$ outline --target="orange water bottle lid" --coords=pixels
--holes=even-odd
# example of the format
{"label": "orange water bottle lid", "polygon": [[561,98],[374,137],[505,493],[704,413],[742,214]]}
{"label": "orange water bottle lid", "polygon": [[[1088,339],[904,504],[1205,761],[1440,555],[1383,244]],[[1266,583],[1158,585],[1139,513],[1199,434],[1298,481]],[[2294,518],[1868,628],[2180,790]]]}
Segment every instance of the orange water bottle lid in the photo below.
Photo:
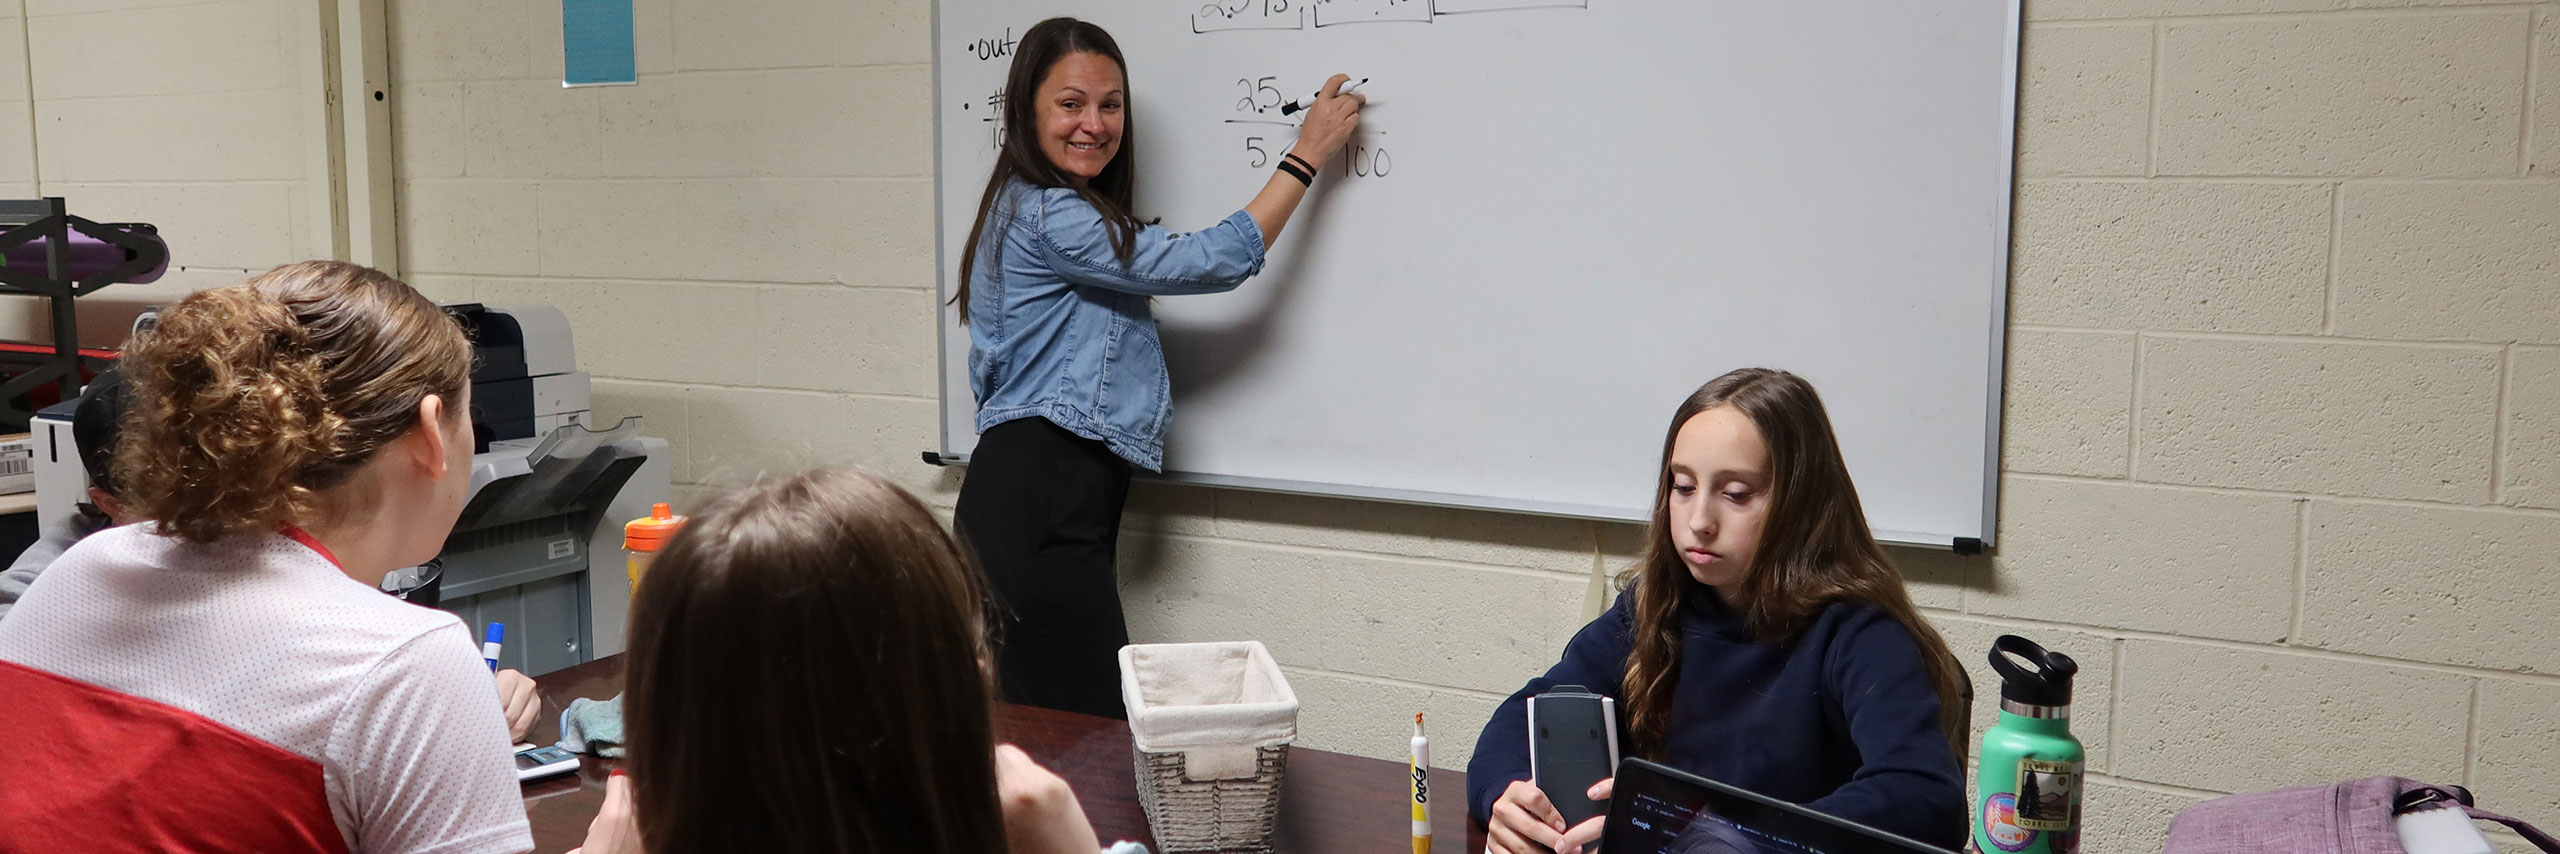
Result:
{"label": "orange water bottle lid", "polygon": [[661,502],[654,505],[650,516],[628,522],[625,526],[625,548],[632,551],[655,552],[687,522],[687,517],[673,514],[668,503]]}

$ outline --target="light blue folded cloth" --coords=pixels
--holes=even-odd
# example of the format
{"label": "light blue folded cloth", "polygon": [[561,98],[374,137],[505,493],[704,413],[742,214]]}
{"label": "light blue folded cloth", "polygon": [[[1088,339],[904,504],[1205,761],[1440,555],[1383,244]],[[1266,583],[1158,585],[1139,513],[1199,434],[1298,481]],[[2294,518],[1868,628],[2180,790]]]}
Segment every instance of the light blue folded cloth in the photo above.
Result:
{"label": "light blue folded cloth", "polygon": [[617,695],[611,699],[599,701],[584,698],[574,699],[562,713],[560,724],[561,738],[557,746],[564,750],[606,758],[621,758],[624,754],[622,743],[623,735],[622,696]]}

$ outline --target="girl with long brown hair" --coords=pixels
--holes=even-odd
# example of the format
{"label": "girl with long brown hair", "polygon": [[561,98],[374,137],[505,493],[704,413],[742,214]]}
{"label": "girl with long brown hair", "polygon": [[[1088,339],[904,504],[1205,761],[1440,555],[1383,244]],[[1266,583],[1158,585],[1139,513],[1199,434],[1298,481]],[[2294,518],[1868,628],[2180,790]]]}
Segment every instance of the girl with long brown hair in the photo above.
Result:
{"label": "girl with long brown hair", "polygon": [[636,590],[626,671],[627,777],[616,777],[583,854],[749,851],[777,854],[889,854],[893,852],[1012,852],[1016,854],[1096,854],[1098,841],[1066,783],[994,738],[986,598],[977,572],[926,507],[908,492],[870,474],[838,468],[760,481],[715,502],[674,536]]}
{"label": "girl with long brown hair", "polygon": [[[1524,700],[1555,685],[1580,684],[1619,700],[1626,752],[1943,847],[1960,847],[1966,825],[1960,749],[1967,714],[1965,680],[1952,654],[1911,602],[1900,575],[1873,538],[1820,399],[1808,382],[1783,370],[1743,369],[1717,377],[1680,404],[1667,431],[1646,552],[1617,579],[1623,591],[1613,607],[1570,640],[1559,663],[1503,703],[1483,730],[1468,770],[1469,808],[1486,822],[1492,851],[1577,853],[1598,837],[1599,818],[1567,828],[1546,796],[1530,782]],[[1588,796],[1605,799],[1610,786],[1594,780]]]}

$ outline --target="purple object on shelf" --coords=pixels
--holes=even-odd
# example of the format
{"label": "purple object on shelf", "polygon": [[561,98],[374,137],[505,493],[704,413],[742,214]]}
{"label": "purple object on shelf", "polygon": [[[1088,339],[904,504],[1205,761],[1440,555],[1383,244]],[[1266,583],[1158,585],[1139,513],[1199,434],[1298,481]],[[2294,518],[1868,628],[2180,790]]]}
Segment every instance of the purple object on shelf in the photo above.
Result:
{"label": "purple object on shelf", "polygon": [[[132,250],[73,231],[70,235],[67,263],[71,279],[93,279],[130,260],[134,254]],[[27,243],[8,248],[0,257],[8,271],[24,275],[46,276],[47,272],[45,253],[49,238],[39,238]],[[144,227],[123,228],[127,233],[161,245],[160,262],[147,271],[132,277],[120,279],[119,283],[146,283],[158,280],[166,271],[168,263],[165,245],[154,231]]]}

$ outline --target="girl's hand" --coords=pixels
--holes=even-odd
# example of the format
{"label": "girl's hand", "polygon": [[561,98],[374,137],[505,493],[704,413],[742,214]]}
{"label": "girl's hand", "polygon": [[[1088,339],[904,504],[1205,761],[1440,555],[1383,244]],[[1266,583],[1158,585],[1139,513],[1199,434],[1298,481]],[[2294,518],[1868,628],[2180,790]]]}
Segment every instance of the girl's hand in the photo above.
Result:
{"label": "girl's hand", "polygon": [[[1597,842],[1601,836],[1606,817],[1605,813],[1587,820],[1564,833],[1561,840],[1555,847],[1557,854],[1580,854],[1589,846]],[[1614,777],[1601,780],[1586,791],[1586,797],[1596,801],[1606,801],[1613,792]]]}
{"label": "girl's hand", "polygon": [[643,854],[637,828],[629,777],[617,771],[608,778],[605,800],[592,823],[582,846],[569,854]]}
{"label": "girl's hand", "polygon": [[1559,813],[1540,789],[1527,780],[1512,781],[1496,802],[1488,819],[1487,838],[1489,850],[1498,854],[1541,854],[1558,848],[1567,829]]}
{"label": "girl's hand", "polygon": [[1017,747],[1009,744],[997,746],[994,757],[999,797],[1011,854],[1095,854],[1099,850],[1098,839],[1071,788],[1063,779],[1034,762]]}
{"label": "girl's hand", "polygon": [[1346,142],[1358,124],[1359,113],[1367,98],[1359,93],[1343,94],[1339,91],[1349,79],[1347,75],[1337,74],[1330,77],[1306,112],[1306,118],[1301,122],[1299,138],[1290,152],[1306,160],[1320,172],[1328,158]]}
{"label": "girl's hand", "polygon": [[500,670],[496,675],[496,683],[512,741],[523,741],[539,720],[542,706],[535,681],[517,670]]}

